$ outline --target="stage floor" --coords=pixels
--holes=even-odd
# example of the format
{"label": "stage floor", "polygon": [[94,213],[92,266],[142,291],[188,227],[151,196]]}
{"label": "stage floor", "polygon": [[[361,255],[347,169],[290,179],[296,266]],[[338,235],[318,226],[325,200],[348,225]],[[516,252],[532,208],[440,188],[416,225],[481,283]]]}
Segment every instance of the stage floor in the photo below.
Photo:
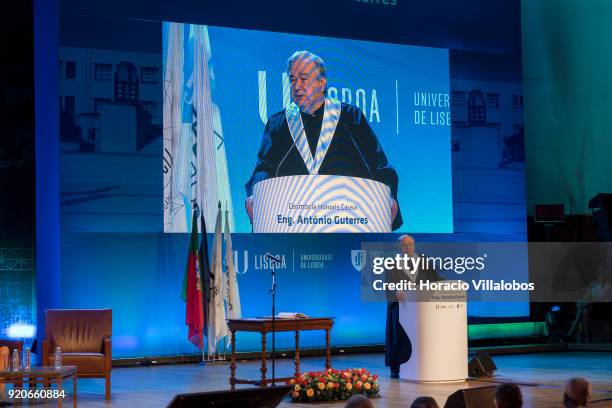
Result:
{"label": "stage floor", "polygon": [[[583,376],[593,383],[593,400],[612,399],[612,353],[592,352],[560,352],[534,354],[493,356],[498,369],[496,377],[487,380],[448,384],[419,384],[390,379],[382,354],[366,354],[333,356],[332,363],[335,368],[365,368],[380,376],[381,397],[373,401],[378,408],[408,407],[415,397],[425,395],[433,396],[442,408],[448,395],[461,388],[485,386],[495,382],[512,381],[521,384],[526,407],[557,407],[561,405],[563,384],[571,376]],[[192,364],[185,364],[113,369],[112,376],[112,401],[104,402],[104,380],[92,379],[79,379],[78,384],[78,406],[83,407],[165,407],[176,393],[219,390],[228,388],[229,368],[227,364],[200,366]],[[259,362],[250,361],[239,365],[237,373],[240,378],[256,378],[259,374]],[[320,370],[324,363],[324,358],[303,358],[302,371]],[[344,403],[322,404],[298,404],[287,401],[282,403],[280,407],[342,407]],[[277,360],[277,374],[284,376],[292,373],[292,360]],[[37,407],[53,407],[58,403],[36,404]],[[72,405],[72,396],[64,400],[67,407]],[[68,383],[65,388],[71,392],[72,384]],[[272,367],[268,364],[268,375]]]}

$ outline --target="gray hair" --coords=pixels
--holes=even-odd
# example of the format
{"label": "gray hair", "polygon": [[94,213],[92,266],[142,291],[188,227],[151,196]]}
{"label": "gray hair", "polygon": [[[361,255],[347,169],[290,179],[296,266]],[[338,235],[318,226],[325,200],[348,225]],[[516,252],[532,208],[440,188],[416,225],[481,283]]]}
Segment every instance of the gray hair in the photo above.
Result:
{"label": "gray hair", "polygon": [[397,238],[397,242],[401,243],[405,238],[409,238],[414,242],[415,240],[413,236],[407,234],[403,234]]}
{"label": "gray hair", "polygon": [[326,71],[325,64],[322,58],[308,51],[303,50],[294,52],[287,60],[287,72],[289,73],[294,63],[298,60],[304,59],[315,63],[320,78],[326,78]]}

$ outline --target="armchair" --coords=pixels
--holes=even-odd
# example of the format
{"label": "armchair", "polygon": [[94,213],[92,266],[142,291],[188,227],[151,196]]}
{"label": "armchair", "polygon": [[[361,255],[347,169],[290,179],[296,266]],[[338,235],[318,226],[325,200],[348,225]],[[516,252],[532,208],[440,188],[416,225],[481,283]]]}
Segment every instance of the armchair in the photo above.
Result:
{"label": "armchair", "polygon": [[42,355],[42,361],[45,366],[54,364],[56,347],[61,347],[62,365],[72,365],[77,367],[77,377],[84,378],[105,378],[105,399],[110,401],[111,349],[112,323],[112,309],[71,310],[51,309],[46,311],[45,339],[43,340]]}

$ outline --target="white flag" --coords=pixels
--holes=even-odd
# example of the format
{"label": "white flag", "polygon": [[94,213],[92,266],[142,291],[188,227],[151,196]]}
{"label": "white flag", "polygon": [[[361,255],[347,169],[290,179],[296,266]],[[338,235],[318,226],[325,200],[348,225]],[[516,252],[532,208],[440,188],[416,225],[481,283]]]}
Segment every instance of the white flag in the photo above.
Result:
{"label": "white flag", "polygon": [[193,140],[181,137],[183,131],[182,108],[182,94],[184,83],[184,37],[183,25],[171,23],[167,26],[164,32],[165,58],[164,64],[163,111],[163,172],[164,198],[163,202],[164,214],[164,232],[186,232],[188,223],[186,214],[191,210],[186,208],[186,201],[183,192],[187,190],[190,183],[183,168],[189,164],[189,150]]}
{"label": "white flag", "polygon": [[239,291],[236,273],[233,260],[233,253],[231,236],[229,211],[226,209],[225,226],[224,236],[225,242],[225,251],[227,288],[226,292],[227,311],[228,319],[241,319],[241,308]]}
{"label": "white flag", "polygon": [[[213,98],[214,72],[211,61],[211,46],[206,26],[175,23],[164,23],[164,42],[165,46],[164,77],[164,232],[188,232],[194,204],[198,204],[208,225],[212,225],[217,209],[217,200],[232,205],[223,132],[219,109]],[[230,225],[234,225],[231,218]]]}
{"label": "white flag", "polygon": [[217,215],[212,250],[211,275],[211,288],[209,312],[208,334],[207,338],[209,354],[214,354],[216,350],[216,343],[228,334],[225,309],[224,304],[223,286],[222,243],[222,213],[219,207]]}

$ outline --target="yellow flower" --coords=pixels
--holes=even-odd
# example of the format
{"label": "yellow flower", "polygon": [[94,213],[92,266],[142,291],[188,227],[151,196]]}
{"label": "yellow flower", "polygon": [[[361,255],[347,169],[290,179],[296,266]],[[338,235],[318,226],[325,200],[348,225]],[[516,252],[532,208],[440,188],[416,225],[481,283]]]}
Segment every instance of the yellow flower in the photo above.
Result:
{"label": "yellow flower", "polygon": [[328,384],[327,382],[327,389],[331,390],[332,389],[334,388],[334,384],[333,382],[329,382]]}
{"label": "yellow flower", "polygon": [[310,388],[309,387],[306,391],[306,395],[309,397],[312,397],[314,394],[314,390]]}
{"label": "yellow flower", "polygon": [[346,388],[348,391],[352,390],[353,386],[352,383],[346,383]]}
{"label": "yellow flower", "polygon": [[298,384],[296,384],[294,388],[295,392],[299,392],[301,389],[300,385]]}
{"label": "yellow flower", "polygon": [[366,390],[370,390],[371,386],[371,384],[367,382],[364,385],[364,389]]}
{"label": "yellow flower", "polygon": [[325,386],[325,384],[321,382],[320,381],[317,385],[317,386],[319,389],[320,390],[324,390]]}

